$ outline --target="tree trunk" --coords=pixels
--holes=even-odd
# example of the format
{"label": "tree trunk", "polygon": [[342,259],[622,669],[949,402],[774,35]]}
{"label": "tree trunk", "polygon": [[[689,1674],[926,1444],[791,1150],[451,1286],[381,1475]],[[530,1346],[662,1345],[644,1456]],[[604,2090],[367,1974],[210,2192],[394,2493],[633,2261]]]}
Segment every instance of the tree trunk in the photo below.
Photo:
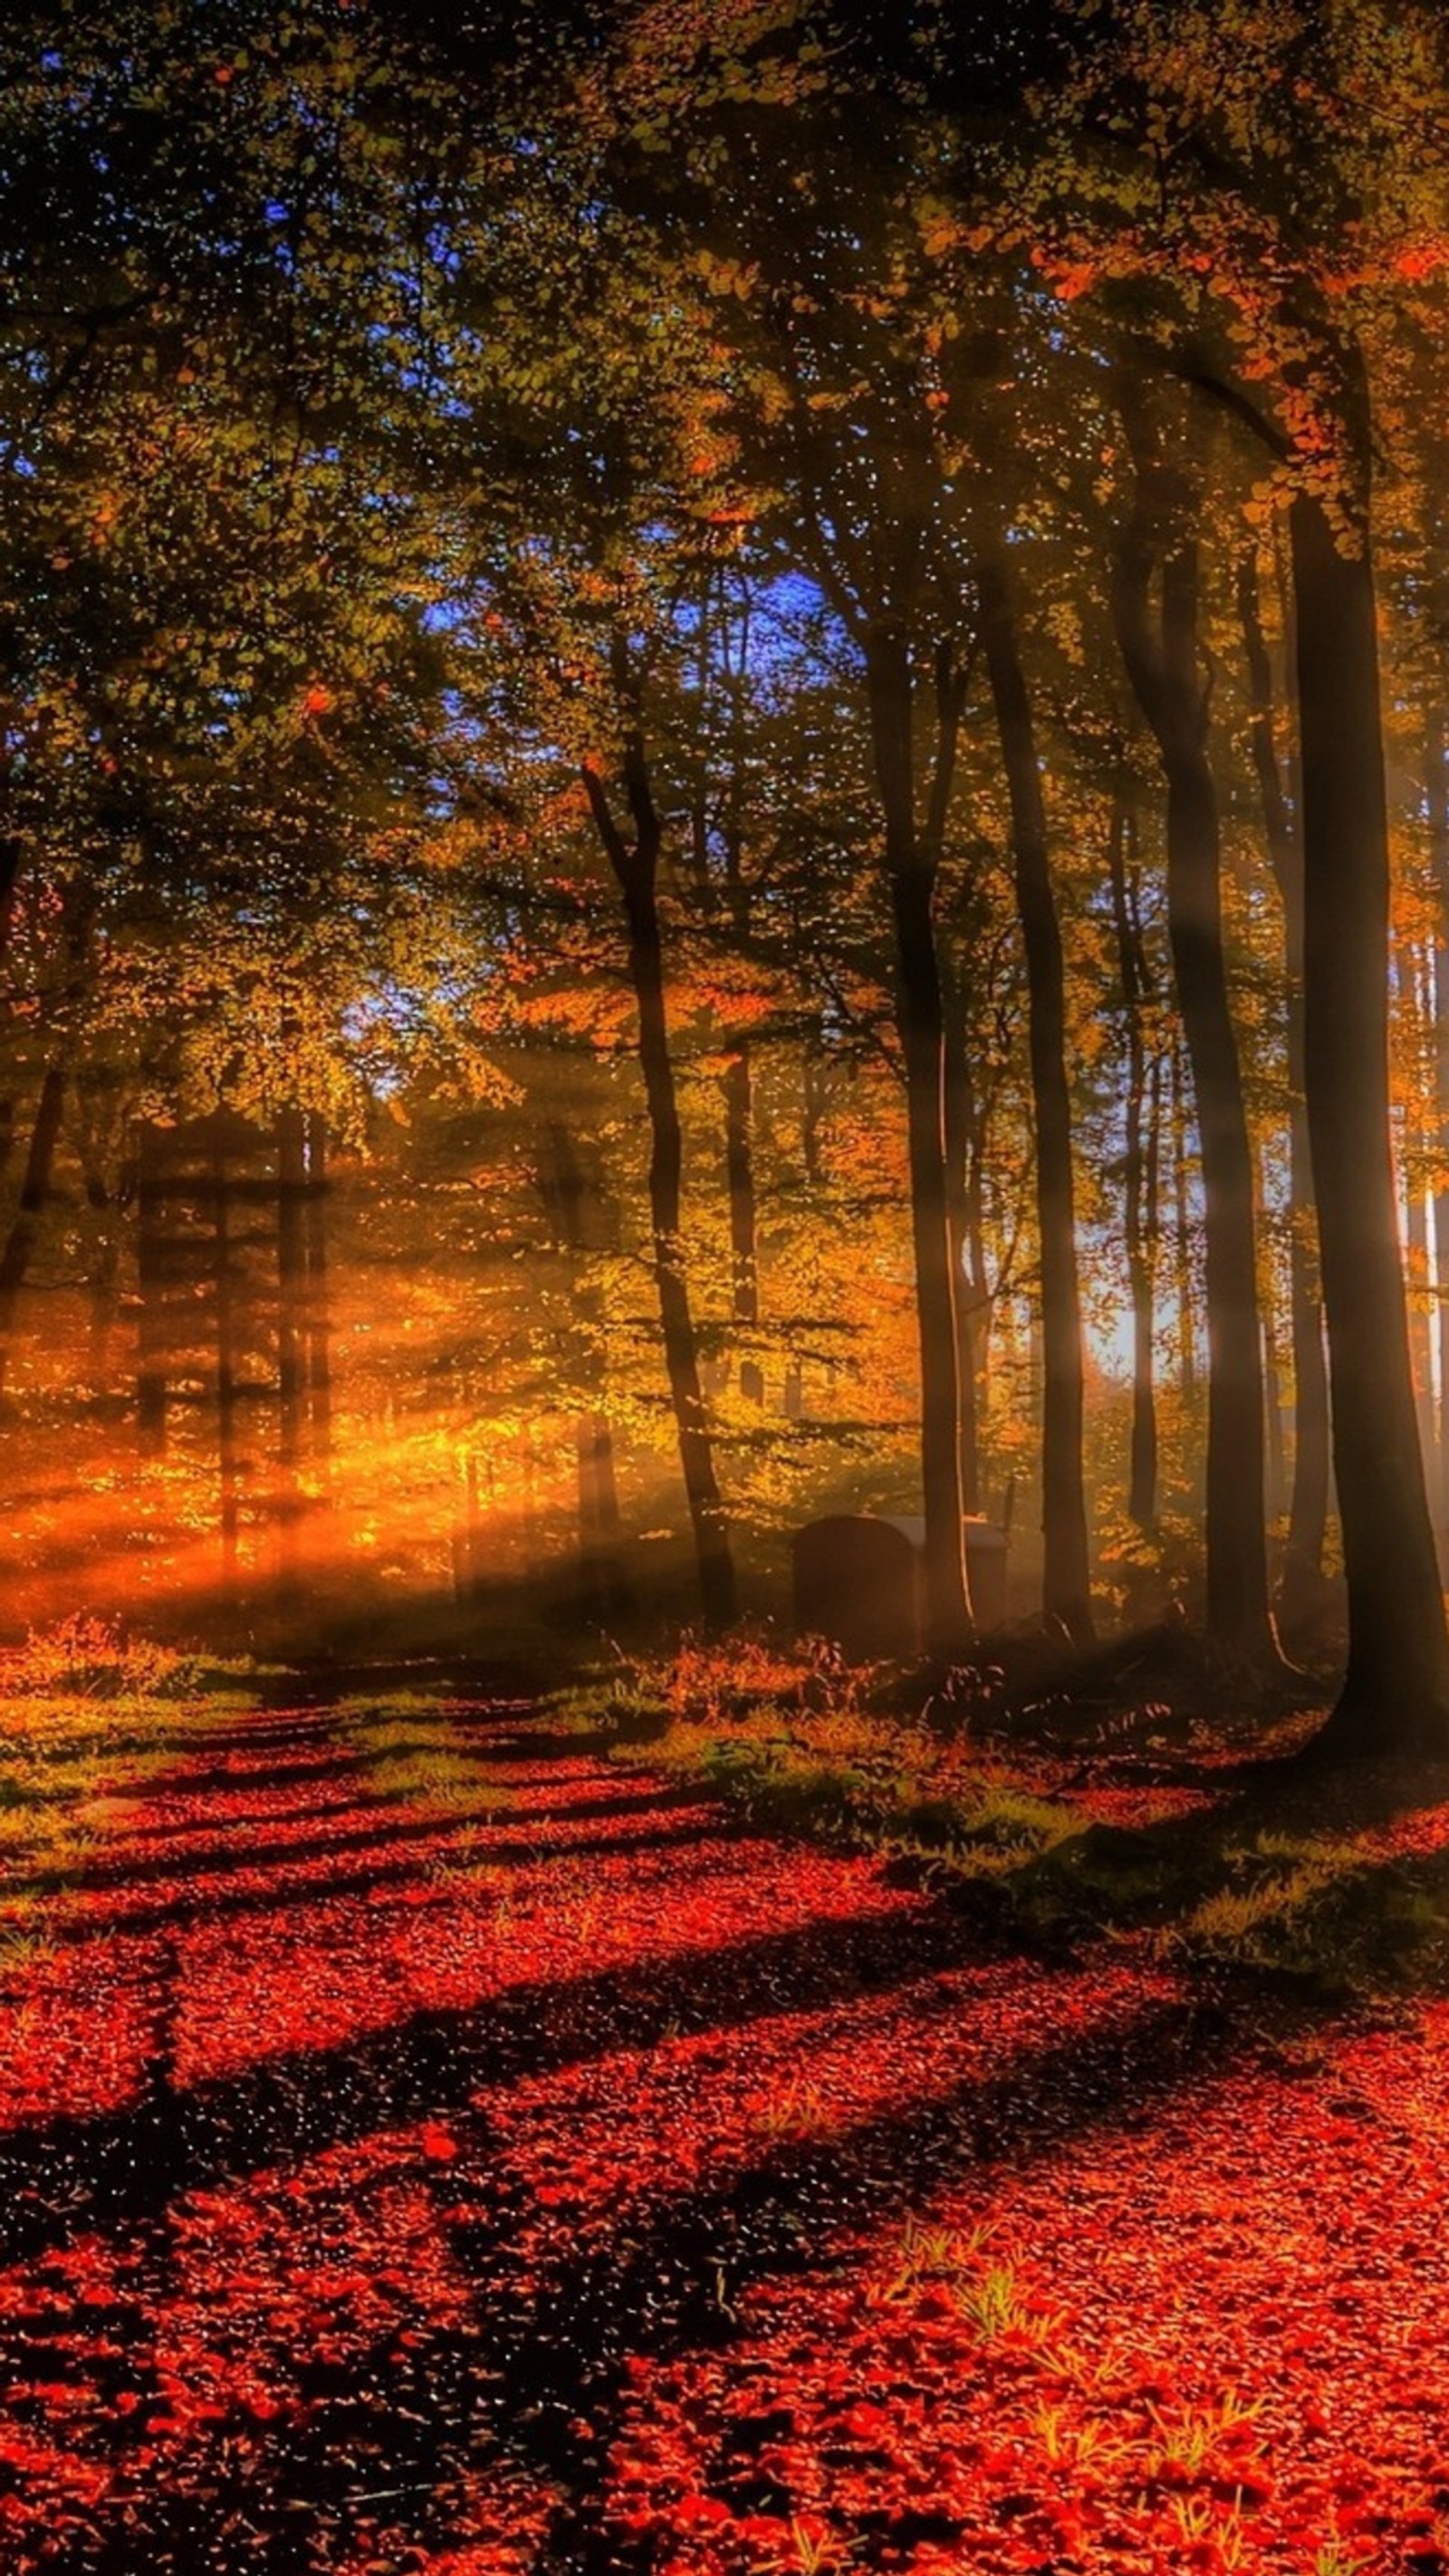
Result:
{"label": "tree trunk", "polygon": [[1319,498],[1301,491],[1290,508],[1303,771],[1305,1071],[1331,1372],[1333,1445],[1348,1594],[1349,1654],[1343,1688],[1322,1740],[1328,1751],[1443,1750],[1449,1738],[1449,1645],[1415,1418],[1391,1146],[1388,1041],[1389,858],[1375,600],[1366,508],[1359,517],[1357,552],[1344,552]]}
{"label": "tree trunk", "polygon": [[1197,546],[1184,524],[1183,496],[1172,495],[1169,542],[1161,561],[1160,614],[1154,630],[1148,599],[1158,549],[1141,503],[1118,557],[1113,609],[1129,678],[1157,742],[1167,783],[1168,926],[1176,989],[1193,1082],[1203,1182],[1209,1369],[1206,1490],[1207,1628],[1218,1644],[1253,1662],[1271,1662],[1278,1655],[1269,1602],[1264,1508],[1264,1398],[1251,1152],[1222,942],[1219,810],[1208,746],[1208,704],[1199,655]]}
{"label": "tree trunk", "polygon": [[306,1129],[305,1263],[306,1271],[306,1365],[308,1444],[311,1455],[324,1469],[331,1449],[331,1395],[330,1316],[327,1273],[327,1127],[321,1112],[308,1113]]}
{"label": "tree trunk", "polygon": [[[725,1082],[726,1116],[726,1166],[730,1224],[732,1313],[735,1324],[749,1331],[759,1324],[757,1220],[753,1157],[753,1070],[749,1039],[742,1032],[734,1037]],[[764,1380],[758,1358],[752,1355],[741,1361],[740,1392],[756,1404],[763,1400]]]}
{"label": "tree trunk", "polygon": [[[730,1059],[726,1077],[726,1158],[731,1250],[732,1317],[745,1336],[754,1334],[760,1320],[757,1202],[754,1157],[753,1055],[748,1029],[728,1031]],[[749,618],[747,609],[742,622],[739,668],[729,668],[728,778],[723,833],[726,899],[737,958],[746,958],[750,946],[751,906],[744,865],[742,815],[748,724],[743,682],[747,663]],[[748,1402],[762,1403],[765,1379],[757,1352],[751,1350],[740,1364],[740,1392]],[[707,648],[701,632],[701,688],[705,683]]]}
{"label": "tree trunk", "polygon": [[280,1434],[283,1458],[294,1467],[300,1458],[302,1389],[305,1360],[305,1242],[303,1200],[306,1183],[304,1116],[298,1109],[281,1111],[277,1123],[278,1187],[277,1196],[278,1324],[278,1369]]}
{"label": "tree trunk", "polygon": [[649,1185],[655,1273],[667,1374],[696,1552],[703,1617],[707,1631],[717,1636],[736,1624],[740,1612],[735,1571],[700,1380],[698,1346],[685,1263],[682,1230],[682,1137],[668,1032],[657,883],[661,833],[641,737],[634,732],[625,748],[624,777],[634,828],[632,843],[618,829],[599,773],[586,764],[583,775],[597,829],[620,888],[628,934],[629,970],[638,1012],[638,1049],[648,1108],[651,1142]]}
{"label": "tree trunk", "polygon": [[575,1425],[578,1489],[580,1555],[583,1603],[586,1613],[596,1617],[615,1617],[628,1603],[620,1556],[621,1526],[616,1483],[612,1426],[606,1414],[595,1411],[579,1414]]}
{"label": "tree trunk", "polygon": [[[44,1213],[51,1192],[54,1161],[68,1079],[68,1055],[87,976],[90,938],[97,898],[91,882],[83,876],[68,887],[61,902],[61,925],[67,969],[61,1034],[55,1059],[43,1075],[17,1207],[0,1259],[0,1393],[4,1388],[18,1298],[29,1272]],[[0,842],[0,957],[8,941],[18,862],[11,844]]]}
{"label": "tree trunk", "polygon": [[959,1392],[955,1284],[952,1270],[946,1173],[944,1009],[934,922],[935,857],[916,829],[910,647],[900,623],[883,617],[871,625],[866,638],[867,680],[876,780],[882,813],[895,930],[896,1018],[905,1063],[912,1230],[919,1334],[926,1638],[932,1654],[947,1659],[968,1653],[975,1640],[965,1564],[959,1440]]}
{"label": "tree trunk", "polygon": [[[1431,709],[1426,728],[1426,760],[1430,850],[1435,896],[1435,922],[1432,966],[1435,1052],[1435,1119],[1438,1172],[1449,1176],[1449,772],[1446,768],[1446,724],[1442,706]],[[1449,1179],[1439,1178],[1433,1200],[1434,1266],[1437,1323],[1438,1413],[1435,1471],[1431,1477],[1431,1515],[1440,1531],[1449,1530]]]}
{"label": "tree trunk", "polygon": [[1180,1043],[1174,1036],[1169,1058],[1172,1160],[1174,1273],[1177,1330],[1179,1391],[1185,1411],[1190,1412],[1196,1405],[1198,1391],[1197,1352],[1192,1251],[1192,1215],[1189,1186],[1188,1122],[1185,1076]]}
{"label": "tree trunk", "polygon": [[1083,1473],[1084,1387],[1083,1331],[1077,1260],[1071,1105],[1066,1065],[1067,1031],[1062,943],[1049,861],[1046,820],[1031,703],[1021,658],[1005,550],[995,546],[979,554],[976,567],[983,642],[1010,801],[1015,888],[1027,972],[1029,1061],[1034,1128],[1043,1350],[1042,1464],[1045,1614],[1081,1644],[1093,1637],[1088,1535]]}
{"label": "tree trunk", "polygon": [[219,1515],[223,1577],[229,1584],[236,1575],[239,1554],[241,1473],[237,1436],[239,1338],[235,1291],[237,1282],[233,1259],[230,1218],[231,1182],[219,1142],[213,1160],[213,1283],[216,1344],[216,1383],[218,1444]]}
{"label": "tree trunk", "polygon": [[1285,1509],[1287,1498],[1286,1456],[1280,1360],[1276,1318],[1271,1290],[1265,1286],[1263,1293],[1263,1365],[1265,1400],[1266,1457],[1266,1502],[1269,1519],[1276,1524]]}
{"label": "tree trunk", "polygon": [[91,1388],[98,1400],[107,1394],[110,1379],[112,1338],[119,1308],[119,1290],[122,1244],[119,1215],[107,1199],[105,1204],[106,1228],[98,1247],[89,1285],[89,1311],[86,1369]]}
{"label": "tree trunk", "polygon": [[979,1385],[982,1347],[988,1301],[977,1258],[981,1234],[979,1207],[973,1210],[973,1184],[979,1190],[976,1129],[980,1112],[972,1080],[963,1009],[959,995],[952,991],[946,1018],[945,1066],[946,1084],[944,1131],[947,1167],[948,1237],[955,1301],[958,1378],[958,1442],[963,1513],[973,1515],[981,1512],[981,1483]]}
{"label": "tree trunk", "polygon": [[[23,857],[23,845],[20,835],[13,833],[0,834],[0,963],[8,958],[14,916],[16,891]],[[8,1092],[0,1101],[0,1179],[6,1174],[15,1145],[15,1100]]]}
{"label": "tree trunk", "polygon": [[604,1375],[602,1301],[584,1271],[587,1253],[599,1240],[597,1225],[598,1194],[588,1178],[571,1130],[561,1121],[549,1121],[540,1169],[542,1193],[570,1258],[573,1323],[568,1364],[572,1380],[583,1392],[583,1405],[575,1418],[581,1599],[587,1616],[614,1616],[628,1603],[621,1554],[622,1529],[618,1501],[612,1425],[602,1403]]}
{"label": "tree trunk", "polygon": [[[1289,1283],[1291,1352],[1294,1388],[1294,1451],[1288,1534],[1278,1604],[1285,1621],[1301,1620],[1321,1606],[1329,1487],[1330,1446],[1327,1379],[1310,1142],[1304,1092],[1303,863],[1300,819],[1286,797],[1276,744],[1271,663],[1261,623],[1256,558],[1249,551],[1240,566],[1237,592],[1251,702],[1250,736],[1269,857],[1284,916],[1289,1104]],[[1285,624],[1291,628],[1291,601],[1285,599]]]}
{"label": "tree trunk", "polygon": [[279,1114],[276,1128],[278,1164],[277,1217],[278,1304],[277,1309],[278,1401],[279,1418],[277,1520],[280,1581],[288,1588],[296,1581],[298,1540],[305,1505],[300,1481],[307,1369],[306,1120],[302,1110],[288,1107]]}
{"label": "tree trunk", "polygon": [[165,1249],[164,1182],[158,1129],[148,1121],[140,1128],[137,1140],[138,1290],[136,1401],[137,1444],[140,1457],[163,1456],[168,1442],[168,1280]]}
{"label": "tree trunk", "polygon": [[0,961],[8,955],[15,905],[15,897],[24,855],[24,843],[19,833],[0,833]]}
{"label": "tree trunk", "polygon": [[[1427,1489],[1431,1477],[1434,1446],[1434,1417],[1428,1196],[1423,1173],[1429,1139],[1417,1124],[1412,1132],[1403,1134],[1399,1158],[1405,1189],[1403,1233],[1411,1375]],[[1427,968],[1421,979],[1417,959],[1411,955],[1401,963],[1414,987],[1416,1010],[1423,1008],[1427,1022]]]}
{"label": "tree trunk", "polygon": [[1128,842],[1135,838],[1132,812],[1120,793],[1115,801],[1110,830],[1109,862],[1128,1055],[1125,1109],[1124,1230],[1132,1320],[1132,1388],[1128,1512],[1135,1525],[1146,1534],[1156,1527],[1158,1462],[1154,1353],[1156,1274],[1158,1248],[1161,1064],[1156,1060],[1148,1073],[1145,1020],[1152,984],[1140,917],[1135,865],[1129,882]]}
{"label": "tree trunk", "polygon": [[64,1067],[56,1063],[43,1076],[17,1208],[0,1255],[0,1392],[4,1391],[19,1295],[28,1275],[45,1207],[49,1201],[66,1084]]}

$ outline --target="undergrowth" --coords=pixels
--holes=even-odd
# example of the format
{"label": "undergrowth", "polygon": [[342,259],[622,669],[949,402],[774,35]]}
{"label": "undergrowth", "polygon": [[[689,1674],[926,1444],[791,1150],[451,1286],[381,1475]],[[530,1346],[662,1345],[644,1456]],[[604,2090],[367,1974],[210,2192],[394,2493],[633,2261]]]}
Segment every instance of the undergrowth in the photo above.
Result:
{"label": "undergrowth", "polygon": [[5,1696],[50,1696],[104,1699],[183,1699],[195,1693],[203,1670],[198,1658],[157,1642],[127,1635],[117,1622],[83,1612],[71,1615],[48,1630],[31,1630],[23,1646],[5,1659],[0,1669],[0,1692]]}
{"label": "undergrowth", "polygon": [[699,1784],[752,1829],[877,1850],[893,1875],[925,1883],[978,1920],[984,1932],[1061,1949],[1130,1931],[1158,1955],[1207,1971],[1277,1979],[1334,1991],[1449,1984],[1449,1863],[1438,1855],[1389,1854],[1371,1831],[1313,1813],[1287,1779],[1230,1795],[1203,1773],[1201,1788],[1166,1794],[1148,1787],[1105,1794],[1089,1773],[973,1742],[969,1716],[979,1694],[961,1686],[917,1711],[902,1707],[898,1675],[847,1666],[822,1646],[791,1650],[757,1639],[713,1649],[687,1642],[671,1660],[629,1665],[555,1696],[548,1714],[561,1731],[600,1740],[612,1759]]}
{"label": "undergrowth", "polygon": [[384,1803],[418,1803],[441,1815],[474,1821],[508,1812],[515,1802],[489,1778],[487,1764],[471,1750],[462,1726],[445,1701],[415,1693],[400,1693],[381,1699],[366,1697],[340,1700],[337,1710],[338,1733],[364,1764],[369,1795]]}
{"label": "undergrowth", "polygon": [[214,1720],[218,1704],[212,1686],[228,1676],[173,1648],[127,1635],[113,1622],[78,1613],[48,1630],[32,1632],[22,1647],[0,1657],[0,1985],[32,1969],[52,1954],[57,1917],[129,1794],[173,1764]]}

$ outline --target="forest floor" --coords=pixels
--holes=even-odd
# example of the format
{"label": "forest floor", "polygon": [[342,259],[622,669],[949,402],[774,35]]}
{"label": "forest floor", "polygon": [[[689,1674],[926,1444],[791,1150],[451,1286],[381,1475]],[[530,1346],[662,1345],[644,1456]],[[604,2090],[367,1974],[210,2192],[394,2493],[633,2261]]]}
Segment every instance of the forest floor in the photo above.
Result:
{"label": "forest floor", "polygon": [[[279,1687],[173,1701],[15,1698],[0,1709],[8,1873],[1,1898],[0,2568],[94,2576],[603,2576],[825,2576],[825,2571],[1297,2571],[1297,2576],[1449,2570],[1449,2372],[1444,2367],[1449,2016],[1432,1942],[1412,1974],[1342,1983],[1243,1944],[1353,1887],[1381,1880],[1405,1922],[1440,1920],[1449,1802],[1320,1845],[1235,1843],[1215,1895],[1195,1876],[1180,1938],[1122,1860],[1120,1837],[1200,1822],[1221,1865],[1232,1787],[1146,1776],[957,1779],[991,1868],[937,1873],[927,1844],[786,1838],[715,1795],[678,1728],[621,1765],[588,1706],[421,1692],[309,1698]],[[1081,1832],[1119,1837],[1116,1918],[961,1902],[1070,1844],[1043,1816],[1074,1804]]]}

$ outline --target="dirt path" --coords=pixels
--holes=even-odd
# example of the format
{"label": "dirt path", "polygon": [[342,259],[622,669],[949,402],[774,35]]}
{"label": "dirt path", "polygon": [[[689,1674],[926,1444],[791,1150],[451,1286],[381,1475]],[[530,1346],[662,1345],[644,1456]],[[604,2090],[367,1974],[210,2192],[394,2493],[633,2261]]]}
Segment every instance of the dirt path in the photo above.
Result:
{"label": "dirt path", "polygon": [[386,1760],[326,1707],[227,1718],[160,1782],[110,1812],[44,1954],[9,1982],[0,2146],[0,2567],[148,2576],[486,2576],[489,2571],[998,2570],[1283,2568],[1314,2576],[1449,2568],[1449,2376],[1441,2366],[1449,2025],[1439,2005],[1368,2028],[1289,2038],[1222,2015],[1132,1943],[1076,1969],[974,1954],[965,1928],[867,1861],[739,1836],[709,1807],[544,1734],[523,1707],[457,1709],[454,1735],[479,1765],[442,1814],[396,1795]]}

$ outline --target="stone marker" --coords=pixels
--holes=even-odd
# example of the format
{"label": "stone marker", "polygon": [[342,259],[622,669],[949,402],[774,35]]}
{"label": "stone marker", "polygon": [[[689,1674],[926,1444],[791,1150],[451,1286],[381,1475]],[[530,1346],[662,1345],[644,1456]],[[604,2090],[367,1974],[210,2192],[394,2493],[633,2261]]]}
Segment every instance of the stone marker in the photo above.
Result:
{"label": "stone marker", "polygon": [[919,1651],[921,1622],[918,1548],[894,1520],[858,1514],[829,1516],[804,1526],[793,1539],[795,1620],[798,1631],[827,1638],[853,1660],[908,1658]]}
{"label": "stone marker", "polygon": [[[922,1568],[924,1520],[917,1516],[846,1514],[823,1518],[803,1527],[792,1541],[796,1630],[828,1638],[851,1660],[908,1659],[922,1651]],[[977,1624],[984,1632],[1003,1623],[1006,1613],[1007,1534],[974,1517],[964,1524],[969,1582]]]}

